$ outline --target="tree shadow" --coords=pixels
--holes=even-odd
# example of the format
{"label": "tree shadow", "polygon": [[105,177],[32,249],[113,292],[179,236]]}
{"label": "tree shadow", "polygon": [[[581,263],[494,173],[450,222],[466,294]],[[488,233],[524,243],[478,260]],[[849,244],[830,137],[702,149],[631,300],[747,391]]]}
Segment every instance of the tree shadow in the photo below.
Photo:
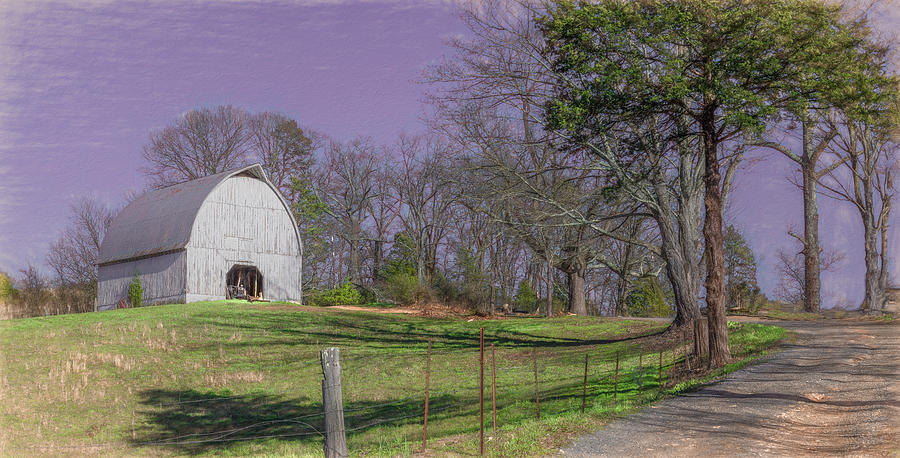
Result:
{"label": "tree shadow", "polygon": [[[239,442],[264,441],[322,444],[324,425],[321,401],[303,397],[290,397],[261,394],[252,394],[232,396],[194,390],[155,390],[145,390],[139,394],[144,410],[136,412],[143,417],[142,427],[135,429],[131,442],[133,446],[166,448],[177,454],[193,455],[223,451]],[[363,401],[344,403],[344,417],[348,437],[377,425],[397,426],[422,423],[424,396],[417,393],[409,397],[383,401]],[[451,394],[437,394],[430,398],[431,418],[438,419],[447,415],[453,415],[452,410],[473,403],[476,398],[467,399]]]}
{"label": "tree shadow", "polygon": [[[423,346],[426,341],[433,340],[437,346],[436,350],[477,350],[479,343],[478,329],[450,329],[438,327],[432,329],[413,323],[407,323],[398,318],[380,316],[375,319],[361,319],[350,312],[332,312],[326,317],[317,317],[323,322],[314,324],[297,322],[296,314],[287,313],[255,317],[251,322],[238,322],[210,314],[196,317],[197,323],[238,331],[256,334],[277,331],[278,335],[271,336],[267,344],[298,346],[303,345],[339,345],[348,343],[363,344],[365,348],[382,349],[408,348],[412,345]],[[628,335],[604,338],[555,337],[499,328],[485,328],[485,339],[501,348],[529,349],[534,348],[573,349],[622,342],[630,342],[664,333],[666,329],[639,330]],[[259,345],[259,341],[251,342],[228,342],[229,346],[238,347]]]}

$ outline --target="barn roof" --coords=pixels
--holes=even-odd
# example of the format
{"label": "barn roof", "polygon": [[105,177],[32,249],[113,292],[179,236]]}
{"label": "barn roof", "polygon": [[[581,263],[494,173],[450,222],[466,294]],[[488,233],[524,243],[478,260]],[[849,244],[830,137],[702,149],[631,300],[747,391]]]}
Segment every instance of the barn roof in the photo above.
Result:
{"label": "barn roof", "polygon": [[197,213],[207,197],[219,184],[235,175],[248,175],[262,180],[274,189],[259,164],[223,172],[148,192],[134,200],[118,213],[106,233],[99,250],[98,264],[106,264],[156,255],[182,249],[188,244]]}

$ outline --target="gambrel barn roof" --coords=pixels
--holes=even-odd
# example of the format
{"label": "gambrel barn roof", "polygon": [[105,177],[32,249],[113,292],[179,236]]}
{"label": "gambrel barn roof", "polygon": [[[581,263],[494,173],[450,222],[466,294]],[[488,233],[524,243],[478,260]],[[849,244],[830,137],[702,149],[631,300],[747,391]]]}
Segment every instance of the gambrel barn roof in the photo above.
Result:
{"label": "gambrel barn roof", "polygon": [[[148,257],[184,249],[190,239],[198,212],[209,195],[224,181],[234,176],[248,176],[261,180],[276,192],[293,220],[292,212],[275,187],[267,178],[262,168],[258,163],[145,193],[131,202],[115,217],[108,230],[99,250],[98,264],[103,265]],[[299,242],[296,220],[293,225]]]}

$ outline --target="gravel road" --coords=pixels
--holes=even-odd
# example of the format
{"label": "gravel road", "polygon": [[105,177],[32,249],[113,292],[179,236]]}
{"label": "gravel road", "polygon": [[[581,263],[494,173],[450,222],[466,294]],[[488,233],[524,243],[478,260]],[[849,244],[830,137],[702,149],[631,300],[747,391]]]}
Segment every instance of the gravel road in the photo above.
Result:
{"label": "gravel road", "polygon": [[563,456],[700,456],[900,456],[900,339],[900,324],[882,322],[830,320],[813,322],[773,322],[798,333],[796,341],[787,343],[781,351],[762,362],[733,373],[724,380],[688,394],[663,401],[636,414],[615,422],[592,434],[581,438],[559,453]]}

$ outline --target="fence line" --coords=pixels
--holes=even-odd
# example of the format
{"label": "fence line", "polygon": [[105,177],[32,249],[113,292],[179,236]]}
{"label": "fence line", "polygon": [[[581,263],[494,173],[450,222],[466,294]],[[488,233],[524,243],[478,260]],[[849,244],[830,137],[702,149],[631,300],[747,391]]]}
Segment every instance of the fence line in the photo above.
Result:
{"label": "fence line", "polygon": [[[603,343],[580,345],[574,344],[569,348],[529,346],[501,347],[500,351],[513,351],[516,357],[496,362],[494,343],[490,343],[491,397],[491,419],[494,432],[503,420],[496,412],[521,403],[534,403],[533,415],[540,421],[543,399],[545,406],[544,415],[576,410],[586,412],[589,398],[597,398],[611,392],[614,406],[631,403],[643,404],[648,386],[653,386],[653,352],[658,354],[655,389],[658,394],[679,380],[679,367],[691,371],[700,356],[693,354],[693,334],[688,333],[660,342],[642,342],[638,340],[657,333],[649,333],[637,337]],[[343,430],[347,433],[357,433],[382,424],[394,423],[456,409],[472,408],[469,402],[477,401],[481,407],[478,415],[482,435],[484,424],[484,341],[479,339],[476,350],[457,348],[434,351],[429,339],[426,349],[403,352],[399,357],[422,356],[422,372],[429,382],[425,389],[408,390],[401,387],[407,396],[371,405],[342,408],[350,427]],[[320,428],[303,420],[324,417],[324,411],[305,415],[262,421],[243,426],[216,431],[187,434],[133,443],[114,442],[77,445],[33,445],[30,449],[78,449],[132,446],[166,446],[232,442],[271,438],[325,436]],[[448,371],[455,375],[474,374],[469,380],[480,378],[478,386],[457,385],[454,389],[440,390],[433,387],[434,373]],[[480,377],[474,375],[479,369],[458,365],[432,364],[432,355],[451,355],[463,358],[480,357]],[[397,353],[355,353],[351,350],[341,357],[343,370],[353,369],[354,362],[370,360],[378,356],[398,357]],[[159,407],[222,402],[247,396],[235,395],[153,404]],[[365,412],[397,405],[411,412],[390,417],[365,418]],[[304,430],[242,436],[257,429],[285,424],[301,425]],[[531,381],[520,375],[533,367],[533,398],[528,393]],[[476,401],[468,397],[448,399],[458,393],[478,392]],[[422,444],[425,449],[429,424],[426,419],[422,425]],[[620,391],[621,380],[629,380],[638,386]],[[293,367],[313,366],[317,361],[308,363],[288,363]],[[513,416],[518,419],[527,414],[525,410],[514,410]],[[407,367],[400,369],[407,376]]]}

